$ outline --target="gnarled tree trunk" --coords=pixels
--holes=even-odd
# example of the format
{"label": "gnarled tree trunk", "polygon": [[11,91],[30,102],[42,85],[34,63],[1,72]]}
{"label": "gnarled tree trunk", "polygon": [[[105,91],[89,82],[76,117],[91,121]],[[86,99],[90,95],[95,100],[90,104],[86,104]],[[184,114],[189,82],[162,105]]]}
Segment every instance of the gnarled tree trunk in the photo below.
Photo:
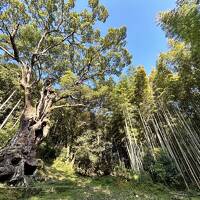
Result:
{"label": "gnarled tree trunk", "polygon": [[38,146],[46,135],[48,134],[49,127],[49,123],[48,116],[51,110],[53,102],[55,98],[55,94],[52,90],[48,81],[45,82],[41,92],[41,96],[37,106],[32,106],[31,100],[31,96],[30,87],[25,89],[25,106],[23,114],[20,120],[20,127],[17,133],[12,139],[0,152],[0,181],[5,181],[9,183],[14,185],[21,184],[27,184],[26,180],[26,176],[33,174],[37,167],[37,163],[36,154]]}

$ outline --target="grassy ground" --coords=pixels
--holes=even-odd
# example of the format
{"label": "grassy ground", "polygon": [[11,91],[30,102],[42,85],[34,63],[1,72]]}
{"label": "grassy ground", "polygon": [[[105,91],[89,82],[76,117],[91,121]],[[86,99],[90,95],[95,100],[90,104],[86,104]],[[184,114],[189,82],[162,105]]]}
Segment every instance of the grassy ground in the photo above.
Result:
{"label": "grassy ground", "polygon": [[108,176],[109,177],[93,178],[83,177],[72,174],[65,175],[67,174],[57,170],[50,173],[48,171],[48,177],[52,177],[51,179],[44,182],[38,182],[33,184],[28,188],[6,188],[0,187],[0,200],[18,200],[22,199],[27,200],[88,200],[132,200],[136,199],[141,200],[195,200],[200,200],[200,196],[196,193],[197,194],[179,192],[170,190],[162,185],[156,185],[150,182],[142,183],[130,181],[126,181],[125,179]]}

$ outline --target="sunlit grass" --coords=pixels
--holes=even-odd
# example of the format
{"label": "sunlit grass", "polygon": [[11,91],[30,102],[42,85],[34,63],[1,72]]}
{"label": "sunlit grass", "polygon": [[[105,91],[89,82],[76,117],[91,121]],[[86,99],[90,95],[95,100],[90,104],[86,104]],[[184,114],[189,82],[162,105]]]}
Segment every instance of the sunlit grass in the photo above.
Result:
{"label": "sunlit grass", "polygon": [[66,173],[62,170],[58,170],[54,167],[55,168],[48,168],[46,175],[49,178],[44,182],[35,182],[28,188],[3,188],[3,185],[1,185],[0,192],[0,200],[53,200],[94,200],[132,200],[136,199],[143,200],[170,200],[174,199],[179,200],[195,200],[200,199],[200,197],[189,197],[188,194],[170,190],[162,185],[152,183],[147,181],[145,182],[140,182],[133,180],[128,181],[122,178],[110,176],[94,178],[87,177],[83,177],[70,172]]}

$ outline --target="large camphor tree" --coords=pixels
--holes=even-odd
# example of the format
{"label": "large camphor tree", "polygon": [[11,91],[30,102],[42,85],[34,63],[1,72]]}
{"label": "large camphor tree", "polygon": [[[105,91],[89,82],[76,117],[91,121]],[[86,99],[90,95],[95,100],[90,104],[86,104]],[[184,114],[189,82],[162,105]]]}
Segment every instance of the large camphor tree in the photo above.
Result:
{"label": "large camphor tree", "polygon": [[15,135],[4,148],[0,150],[0,181],[5,181],[11,184],[26,184],[26,176],[33,174],[37,167],[37,163],[36,154],[38,146],[48,134],[50,127],[50,117],[53,110],[57,108],[76,106],[85,106],[81,94],[81,88],[88,88],[91,90],[97,90],[97,85],[105,83],[113,75],[119,75],[123,68],[131,63],[131,57],[125,47],[126,43],[126,28],[122,27],[118,29],[110,28],[107,34],[102,35],[97,28],[97,22],[105,22],[108,16],[107,9],[97,0],[88,0],[89,7],[79,12],[74,0],[0,0],[0,64],[7,67],[11,64],[17,67],[16,73],[20,72],[19,75],[19,84],[23,92],[24,96],[23,112],[21,116],[19,129]]}

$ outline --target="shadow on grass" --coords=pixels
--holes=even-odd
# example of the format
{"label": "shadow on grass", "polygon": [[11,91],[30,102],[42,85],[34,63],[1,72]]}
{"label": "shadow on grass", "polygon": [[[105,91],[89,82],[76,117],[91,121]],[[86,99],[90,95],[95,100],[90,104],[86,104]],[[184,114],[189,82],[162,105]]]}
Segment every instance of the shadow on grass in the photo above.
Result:
{"label": "shadow on grass", "polygon": [[98,179],[94,178],[82,177],[75,174],[66,175],[65,172],[54,169],[52,169],[50,173],[48,172],[47,176],[51,178],[44,182],[33,182],[30,186],[26,188],[22,187],[11,188],[7,187],[0,187],[0,200],[13,200],[28,199],[32,200],[43,199],[62,199],[66,200],[87,199],[110,199],[112,193],[107,185],[110,182],[106,183],[102,182]]}
{"label": "shadow on grass", "polygon": [[172,194],[170,190],[160,185],[155,185],[151,183],[140,184],[126,181],[125,179],[118,177],[114,177],[110,176],[94,178],[88,177],[84,177],[74,174],[67,174],[66,172],[60,171],[56,169],[50,169],[46,175],[50,178],[44,182],[34,182],[30,187],[26,188],[0,188],[0,200],[55,200],[119,200],[132,200],[136,199],[143,200],[161,200],[180,200],[178,199],[186,200],[195,200],[200,199],[199,197],[195,198],[191,198],[185,195]]}

